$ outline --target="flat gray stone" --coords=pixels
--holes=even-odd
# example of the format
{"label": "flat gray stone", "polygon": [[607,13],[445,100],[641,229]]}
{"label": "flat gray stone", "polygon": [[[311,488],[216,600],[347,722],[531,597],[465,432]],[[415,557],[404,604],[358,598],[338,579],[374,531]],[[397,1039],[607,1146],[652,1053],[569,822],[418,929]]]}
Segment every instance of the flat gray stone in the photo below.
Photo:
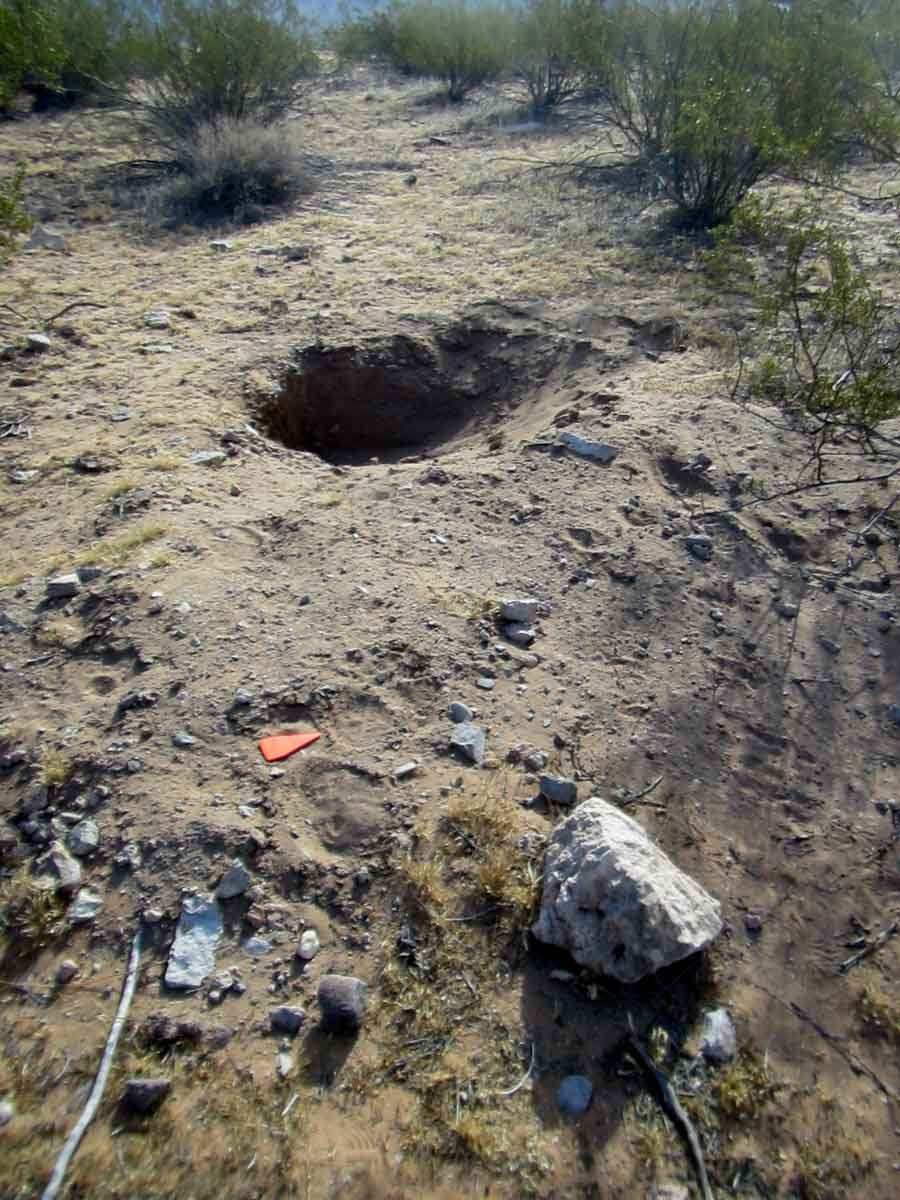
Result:
{"label": "flat gray stone", "polygon": [[465,703],[458,701],[453,701],[449,707],[449,716],[451,721],[458,724],[470,722],[474,715],[472,710]]}
{"label": "flat gray stone", "polygon": [[270,1011],[269,1017],[271,1030],[276,1033],[283,1033],[293,1037],[297,1034],[305,1021],[305,1011],[301,1008],[285,1006],[281,1006]]}
{"label": "flat gray stone", "polygon": [[720,1007],[705,1013],[700,1035],[701,1051],[706,1059],[717,1064],[727,1063],[735,1057],[737,1050],[737,1042],[735,1028],[728,1010]]}
{"label": "flat gray stone", "polygon": [[227,461],[228,455],[222,451],[210,451],[198,451],[191,454],[191,464],[214,467],[220,467]]}
{"label": "flat gray stone", "polygon": [[214,239],[208,243],[210,250],[216,253],[228,253],[232,248],[232,244],[230,241],[223,239]]}
{"label": "flat gray stone", "polygon": [[540,775],[539,785],[541,795],[553,803],[569,808],[577,802],[578,794],[578,784],[573,780],[549,774]]}
{"label": "flat gray stone", "polygon": [[702,561],[708,561],[712,558],[713,550],[713,540],[709,535],[703,534],[692,534],[685,537],[685,545],[691,555],[696,558]]}
{"label": "flat gray stone", "polygon": [[36,862],[36,873],[39,878],[39,882],[44,881],[43,886],[52,888],[64,896],[72,895],[80,885],[82,877],[82,868],[75,858],[70,854],[61,841],[52,842],[47,852]]}
{"label": "flat gray stone", "polygon": [[531,625],[515,622],[505,624],[503,631],[506,637],[515,644],[528,647],[536,640],[536,631]]}
{"label": "flat gray stone", "polygon": [[363,981],[355,977],[332,974],[321,977],[318,992],[318,1000],[321,1016],[321,1026],[326,1032],[345,1033],[352,1033],[358,1030],[365,1015],[367,1004],[367,986]]}
{"label": "flat gray stone", "polygon": [[93,921],[102,909],[104,903],[102,897],[88,889],[82,888],[77,894],[69,907],[67,915],[69,920],[72,924],[84,924]]}
{"label": "flat gray stone", "polygon": [[170,951],[165,977],[165,982],[168,987],[176,989],[190,989],[200,987],[205,979],[214,972],[215,964],[215,950],[223,931],[222,911],[217,901],[208,897],[192,896],[184,899],[174,942]]}
{"label": "flat gray stone", "polygon": [[626,983],[633,983],[706,947],[723,929],[719,903],[679,868],[652,842],[644,829],[615,806],[595,797],[579,805],[554,831],[545,856],[543,893],[539,915],[531,930],[538,939],[569,952],[578,964]]}
{"label": "flat gray stone", "polygon": [[26,335],[26,343],[28,350],[34,353],[42,353],[48,351],[52,345],[51,339],[46,335],[39,333],[31,332]]}
{"label": "flat gray stone", "polygon": [[56,576],[47,581],[46,594],[49,599],[55,599],[70,598],[76,596],[81,591],[81,581],[77,572]]}
{"label": "flat gray stone", "polygon": [[191,735],[184,731],[179,731],[172,735],[172,744],[178,748],[192,748],[196,743],[196,739]]}
{"label": "flat gray stone", "polygon": [[593,1084],[589,1079],[581,1075],[572,1075],[563,1079],[558,1088],[557,1097],[558,1108],[566,1115],[572,1117],[579,1117],[586,1113],[591,1103],[593,1095]]}
{"label": "flat gray stone", "polygon": [[486,738],[484,731],[479,727],[469,722],[465,722],[457,725],[450,738],[450,746],[463,758],[476,765],[482,762],[485,754]]}
{"label": "flat gray stone", "polygon": [[243,894],[251,885],[252,877],[250,872],[241,860],[236,858],[225,873],[216,888],[214,893],[216,898],[222,900],[228,900]]}
{"label": "flat gray stone", "polygon": [[500,615],[502,620],[516,623],[529,624],[536,619],[539,611],[540,602],[535,598],[523,598],[521,599],[508,599],[501,602]]}
{"label": "flat gray stone", "polygon": [[33,228],[28,239],[23,246],[23,250],[45,249],[59,251],[65,251],[67,247],[65,237],[59,232],[48,226],[39,225]]}
{"label": "flat gray stone", "polygon": [[100,842],[100,832],[97,823],[90,818],[86,818],[74,826],[69,832],[66,840],[67,846],[71,853],[78,857],[85,857],[93,853],[98,849]]}
{"label": "flat gray stone", "polygon": [[394,780],[401,781],[414,775],[418,768],[418,764],[415,760],[411,760],[396,767],[393,772]]}
{"label": "flat gray stone", "polygon": [[605,443],[589,439],[571,431],[565,431],[558,435],[557,442],[566,449],[580,457],[606,465],[614,461],[618,454],[617,449]]}

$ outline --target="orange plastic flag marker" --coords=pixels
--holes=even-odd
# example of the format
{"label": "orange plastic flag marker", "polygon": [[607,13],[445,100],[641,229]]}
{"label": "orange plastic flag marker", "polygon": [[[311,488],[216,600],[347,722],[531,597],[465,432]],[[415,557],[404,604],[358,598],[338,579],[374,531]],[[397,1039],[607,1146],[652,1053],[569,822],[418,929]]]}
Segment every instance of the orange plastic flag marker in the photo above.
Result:
{"label": "orange plastic flag marker", "polygon": [[280,734],[262,738],[258,743],[260,751],[267,762],[275,762],[284,760],[300,750],[309,746],[320,738],[320,732],[308,732],[295,734]]}

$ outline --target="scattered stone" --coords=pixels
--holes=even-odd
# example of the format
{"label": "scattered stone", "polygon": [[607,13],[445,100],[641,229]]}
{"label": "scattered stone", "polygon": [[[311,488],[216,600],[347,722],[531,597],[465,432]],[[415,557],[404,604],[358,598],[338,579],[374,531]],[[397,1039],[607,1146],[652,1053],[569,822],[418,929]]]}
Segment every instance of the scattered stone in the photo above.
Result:
{"label": "scattered stone", "polygon": [[142,921],[146,924],[152,926],[160,924],[164,918],[164,914],[161,909],[151,908],[147,908],[141,913]]}
{"label": "scattered stone", "polygon": [[572,1117],[579,1117],[585,1114],[590,1106],[593,1094],[593,1084],[589,1079],[581,1075],[572,1075],[563,1079],[558,1088],[557,1097],[558,1108],[566,1115]]}
{"label": "scattered stone", "polygon": [[88,889],[84,888],[78,892],[68,910],[68,919],[73,924],[84,924],[93,921],[102,909],[104,903],[102,897]]}
{"label": "scattered stone", "polygon": [[304,931],[301,937],[297,952],[297,956],[304,961],[311,961],[316,955],[320,948],[320,940],[316,930],[311,928]]}
{"label": "scattered stone", "polygon": [[228,253],[232,248],[232,244],[229,240],[221,239],[213,239],[208,244],[210,249],[215,253]]}
{"label": "scattered stone", "polygon": [[74,979],[78,973],[78,966],[72,959],[65,959],[58,966],[55,975],[56,983],[62,986],[66,985]]}
{"label": "scattered stone", "polygon": [[664,1182],[653,1186],[648,1196],[648,1200],[690,1200],[690,1194],[689,1189],[685,1186],[676,1182]]}
{"label": "scattered stone", "polygon": [[157,329],[166,329],[170,327],[171,323],[171,317],[169,311],[164,309],[147,312],[144,318],[144,323],[146,327]]}
{"label": "scattered stone", "polygon": [[75,597],[81,589],[81,582],[77,573],[73,573],[57,576],[47,581],[46,594],[48,599],[58,599]]}
{"label": "scattered stone", "polygon": [[39,878],[43,877],[48,885],[64,896],[73,894],[80,886],[82,875],[81,865],[68,852],[62,842],[52,842],[47,852],[36,864],[36,872]]}
{"label": "scattered stone", "polygon": [[252,957],[263,957],[271,951],[272,947],[271,942],[262,937],[256,936],[251,936],[242,943],[243,949]]}
{"label": "scattered stone", "polygon": [[68,248],[64,236],[60,233],[47,226],[37,225],[32,231],[22,249],[26,250],[45,249],[59,251],[64,251]]}
{"label": "scattered stone", "polygon": [[122,1102],[124,1106],[133,1112],[143,1115],[148,1115],[156,1111],[162,1104],[171,1091],[171,1080],[165,1076],[157,1078],[132,1078],[126,1081]]}
{"label": "scattered stone", "polygon": [[301,1008],[297,1008],[285,1006],[281,1006],[270,1011],[269,1017],[271,1030],[275,1033],[283,1033],[293,1037],[297,1034],[305,1021],[305,1011]]}
{"label": "scattered stone", "polygon": [[162,1047],[168,1047],[181,1043],[195,1044],[201,1041],[204,1035],[203,1027],[197,1022],[190,1020],[176,1020],[164,1013],[154,1013],[147,1017],[140,1028],[140,1035],[143,1042]]}
{"label": "scattered stone", "polygon": [[177,731],[172,737],[172,741],[175,746],[179,748],[190,748],[196,744],[196,739],[185,731]]}
{"label": "scattered stone", "polygon": [[525,599],[510,599],[502,602],[500,610],[501,619],[508,622],[529,624],[535,620],[538,614],[540,602],[532,597]]}
{"label": "scattered stone", "polygon": [[321,1025],[326,1032],[351,1033],[358,1030],[364,1018],[367,1002],[367,985],[358,978],[334,974],[321,977],[318,992],[318,1002],[321,1014]]}
{"label": "scattered stone", "polygon": [[27,349],[33,353],[42,353],[48,351],[52,345],[51,339],[46,335],[38,333],[30,333],[26,334]]}
{"label": "scattered stone", "polygon": [[234,700],[235,705],[242,707],[249,706],[253,700],[253,693],[244,688],[238,688],[235,693]]}
{"label": "scattered stone", "polygon": [[178,989],[198,988],[213,971],[215,964],[215,950],[223,930],[222,911],[217,901],[208,897],[191,896],[184,899],[174,942],[170,951],[165,977],[167,987]]}
{"label": "scattered stone", "polygon": [[77,857],[85,857],[93,853],[98,849],[100,842],[100,832],[96,822],[88,818],[82,820],[69,831],[66,841],[69,851]]}
{"label": "scattered stone", "polygon": [[0,1100],[0,1129],[6,1127],[13,1119],[15,1115],[15,1107],[12,1101],[8,1099]]}
{"label": "scattered stone", "polygon": [[718,1064],[723,1064],[732,1060],[735,1056],[737,1049],[736,1034],[733,1022],[729,1013],[724,1007],[706,1012],[701,1030],[701,1052],[708,1061]]}
{"label": "scattered stone", "polygon": [[476,681],[476,686],[482,690],[489,691],[494,689],[496,680],[488,676],[481,676]]}
{"label": "scattered stone", "polygon": [[284,1079],[289,1077],[293,1072],[295,1068],[295,1064],[293,1056],[288,1051],[279,1051],[276,1057],[276,1071],[279,1078]]}
{"label": "scattered stone", "polygon": [[512,622],[504,626],[504,630],[505,636],[516,645],[528,647],[533,643],[536,637],[536,630],[530,625]]}
{"label": "scattered stone", "polygon": [[786,619],[792,619],[796,618],[799,612],[799,608],[797,604],[790,602],[783,601],[778,606],[777,610],[780,616]]}
{"label": "scattered stone", "polygon": [[451,721],[458,724],[470,722],[474,715],[472,710],[465,704],[459,701],[453,701],[449,707],[449,716]]}
{"label": "scattered stone", "polygon": [[394,780],[401,781],[414,775],[418,768],[418,764],[415,760],[411,760],[395,768],[393,774]]}
{"label": "scattered stone", "polygon": [[117,705],[116,714],[120,716],[129,711],[144,709],[156,705],[159,700],[159,694],[152,692],[136,691],[128,693],[120,699]]}
{"label": "scattered stone", "polygon": [[450,745],[461,757],[478,766],[483,760],[485,752],[486,740],[484,731],[478,726],[469,722],[464,722],[457,725],[450,739]]}
{"label": "scattered stone", "polygon": [[191,454],[191,463],[197,465],[215,467],[220,467],[227,461],[228,455],[222,451],[213,451],[197,451]]}
{"label": "scattered stone", "polygon": [[608,444],[588,439],[569,431],[558,434],[557,442],[566,449],[581,457],[607,465],[614,461],[618,454],[618,450]]}
{"label": "scattered stone", "polygon": [[595,797],[578,806],[554,831],[546,853],[542,902],[532,933],[540,940],[567,950],[580,965],[631,984],[702,949],[722,931],[720,904],[680,869],[651,841],[643,828],[613,805]]}
{"label": "scattered stone", "polygon": [[279,252],[286,262],[296,262],[305,261],[309,259],[311,252],[311,246],[306,244],[289,244],[282,247]]}
{"label": "scattered stone", "polygon": [[82,584],[86,584],[94,581],[102,577],[104,572],[100,567],[90,565],[77,568],[77,574],[79,579]]}
{"label": "scattered stone", "polygon": [[562,777],[546,774],[540,776],[539,785],[541,795],[550,802],[566,807],[570,807],[577,803],[578,793],[578,787],[575,781]]}
{"label": "scattered stone", "polygon": [[236,858],[223,876],[215,890],[215,897],[220,900],[227,900],[243,894],[251,885],[252,877],[250,872],[241,860]]}
{"label": "scattered stone", "polygon": [[713,542],[711,536],[704,534],[691,534],[686,536],[685,541],[685,545],[689,552],[696,558],[702,561],[708,561],[712,558],[713,550]]}
{"label": "scattered stone", "polygon": [[763,927],[763,921],[761,915],[754,913],[747,913],[744,919],[745,927],[749,934],[757,934],[761,932]]}

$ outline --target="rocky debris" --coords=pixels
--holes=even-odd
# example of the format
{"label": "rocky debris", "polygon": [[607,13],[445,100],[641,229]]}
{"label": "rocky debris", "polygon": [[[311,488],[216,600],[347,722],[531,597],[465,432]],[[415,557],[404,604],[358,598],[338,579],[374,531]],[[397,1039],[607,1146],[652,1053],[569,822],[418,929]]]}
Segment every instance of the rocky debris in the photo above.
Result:
{"label": "rocky debris", "polygon": [[250,886],[252,882],[252,877],[250,872],[241,860],[236,858],[225,873],[216,888],[214,895],[218,900],[228,900],[243,894]]}
{"label": "rocky debris", "polygon": [[748,933],[753,934],[757,934],[761,932],[763,927],[763,921],[761,915],[754,913],[747,913],[744,919],[745,927]]}
{"label": "rocky debris", "polygon": [[232,245],[231,241],[224,239],[215,239],[208,242],[209,249],[216,253],[227,253],[232,249]]}
{"label": "rocky debris", "polygon": [[93,921],[102,909],[104,902],[101,896],[83,887],[77,894],[69,907],[67,915],[69,920],[72,924],[85,924]]}
{"label": "rocky debris", "polygon": [[285,1006],[281,1006],[270,1011],[269,1017],[271,1030],[275,1033],[283,1033],[289,1036],[295,1036],[299,1031],[305,1020],[305,1011],[301,1008]]}
{"label": "rocky debris", "polygon": [[536,638],[536,632],[533,626],[520,623],[509,623],[504,626],[503,631],[506,637],[515,644],[528,647],[533,643]]}
{"label": "rocky debris", "polygon": [[120,716],[130,711],[146,709],[157,704],[159,700],[159,696],[156,692],[135,691],[128,693],[118,701],[115,715]]}
{"label": "rocky debris", "polygon": [[292,1074],[295,1068],[295,1062],[293,1056],[287,1050],[280,1050],[276,1057],[276,1073],[280,1079],[286,1079]]}
{"label": "rocky debris", "polygon": [[55,980],[58,985],[64,986],[73,980],[78,973],[78,966],[72,959],[66,959],[59,964],[55,973]]}
{"label": "rocky debris", "polygon": [[409,778],[414,775],[418,768],[418,764],[415,760],[411,760],[396,767],[393,772],[393,778],[399,782]]}
{"label": "rocky debris", "polygon": [[473,711],[465,704],[459,701],[453,701],[449,706],[449,716],[451,721],[457,724],[467,723],[471,721],[474,715]]}
{"label": "rocky debris", "polygon": [[566,807],[570,807],[577,803],[578,793],[577,783],[573,780],[558,776],[548,774],[540,775],[539,786],[541,795],[550,802]]}
{"label": "rocky debris", "polygon": [[164,309],[154,310],[145,314],[144,321],[145,326],[155,329],[166,329],[170,327],[171,323],[171,315],[169,311]]}
{"label": "rocky debris", "polygon": [[169,988],[186,989],[198,988],[213,971],[215,966],[215,950],[223,931],[223,921],[221,908],[215,899],[201,896],[189,896],[184,899],[174,942],[170,951],[164,982]]}
{"label": "rocky debris", "polygon": [[47,852],[36,863],[36,872],[39,884],[43,879],[46,887],[51,887],[64,896],[73,894],[80,886],[82,875],[81,865],[68,852],[63,842],[52,842]]}
{"label": "rocky debris", "polygon": [[579,1117],[586,1113],[591,1103],[593,1095],[593,1083],[583,1075],[572,1075],[563,1079],[559,1086],[557,1094],[557,1101],[559,1109],[566,1115],[572,1117]]}
{"label": "rocky debris", "polygon": [[367,985],[361,980],[351,976],[328,974],[321,978],[318,991],[318,1000],[321,1016],[321,1026],[326,1032],[343,1033],[354,1033],[360,1028],[365,1014],[367,1003]]}
{"label": "rocky debris", "polygon": [[170,1047],[181,1043],[196,1044],[203,1040],[204,1030],[200,1023],[190,1020],[176,1020],[164,1013],[155,1013],[148,1016],[139,1028],[140,1039],[149,1044],[164,1047]]}
{"label": "rocky debris", "polygon": [[451,749],[456,751],[461,757],[478,766],[483,760],[485,752],[486,738],[484,731],[478,726],[469,722],[464,722],[457,725],[450,738]]}
{"label": "rocky debris", "polygon": [[605,443],[589,439],[570,431],[566,431],[559,434],[556,440],[557,444],[580,457],[607,465],[613,462],[619,453],[617,449]]}
{"label": "rocky debris", "polygon": [[64,235],[47,226],[39,225],[32,230],[28,239],[24,244],[23,250],[45,249],[57,251],[64,251],[68,248]]}
{"label": "rocky debris", "polygon": [[142,1115],[148,1115],[156,1111],[162,1104],[171,1091],[171,1080],[167,1077],[148,1078],[140,1077],[127,1079],[122,1098],[122,1105],[134,1113]]}
{"label": "rocky debris", "polygon": [[304,931],[301,937],[299,945],[296,954],[302,960],[307,962],[313,960],[320,949],[320,939],[315,929],[310,928]]}
{"label": "rocky debris", "polygon": [[703,534],[690,534],[685,537],[684,544],[691,555],[701,561],[708,561],[712,558],[713,550],[713,540],[709,535]]}
{"label": "rocky debris", "polygon": [[648,1200],[690,1200],[690,1190],[685,1186],[676,1182],[662,1182],[654,1185],[648,1195]]}
{"label": "rocky debris", "polygon": [[172,735],[172,742],[175,747],[184,749],[193,747],[196,743],[196,739],[191,735],[184,731],[179,731]]}
{"label": "rocky debris", "polygon": [[735,1056],[737,1049],[736,1032],[729,1012],[724,1008],[718,1008],[705,1013],[700,1035],[701,1052],[708,1061],[718,1064],[723,1064],[732,1060]]}
{"label": "rocky debris", "polygon": [[46,586],[46,595],[48,599],[67,599],[75,596],[81,591],[81,581],[77,572],[68,573],[49,579]]}
{"label": "rocky debris", "polygon": [[553,832],[546,854],[541,909],[532,931],[538,939],[568,951],[578,964],[626,983],[635,982],[703,948],[721,932],[720,904],[680,869],[651,841],[642,827],[610,803],[594,797],[578,806]]}
{"label": "rocky debris", "polygon": [[490,676],[482,675],[476,681],[475,686],[482,690],[489,691],[494,689],[496,682],[496,680]]}
{"label": "rocky debris", "polygon": [[251,705],[253,700],[253,693],[245,688],[240,687],[236,689],[234,696],[234,705],[241,707],[246,707]]}
{"label": "rocky debris", "polygon": [[100,832],[97,823],[90,818],[86,818],[73,827],[69,832],[66,839],[67,847],[72,854],[80,858],[91,855],[98,849],[100,842]]}
{"label": "rocky debris", "polygon": [[214,467],[220,467],[227,461],[228,455],[222,451],[210,451],[197,451],[191,454],[191,464],[196,465]]}
{"label": "rocky debris", "polygon": [[507,599],[502,602],[500,608],[500,617],[502,621],[520,624],[529,624],[535,620],[539,612],[540,602],[534,598],[526,598],[522,599]]}
{"label": "rocky debris", "polygon": [[52,345],[51,339],[46,335],[39,333],[32,332],[26,334],[26,345],[28,350],[33,353],[43,353],[49,350]]}
{"label": "rocky debris", "polygon": [[13,1102],[9,1099],[0,1100],[0,1130],[10,1124],[15,1115],[15,1107]]}

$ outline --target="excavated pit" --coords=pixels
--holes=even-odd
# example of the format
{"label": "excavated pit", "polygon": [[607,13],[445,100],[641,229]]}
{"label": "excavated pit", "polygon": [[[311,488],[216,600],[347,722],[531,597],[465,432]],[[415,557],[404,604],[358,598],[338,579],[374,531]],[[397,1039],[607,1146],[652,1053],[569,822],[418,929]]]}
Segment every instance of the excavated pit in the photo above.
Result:
{"label": "excavated pit", "polygon": [[496,425],[513,405],[519,405],[544,381],[560,357],[560,340],[527,330],[499,329],[468,320],[425,338],[406,335],[369,339],[360,344],[298,348],[283,375],[278,389],[255,403],[255,417],[265,433],[289,448],[311,452],[336,465],[363,465],[375,459],[386,461],[434,456],[463,438]]}

